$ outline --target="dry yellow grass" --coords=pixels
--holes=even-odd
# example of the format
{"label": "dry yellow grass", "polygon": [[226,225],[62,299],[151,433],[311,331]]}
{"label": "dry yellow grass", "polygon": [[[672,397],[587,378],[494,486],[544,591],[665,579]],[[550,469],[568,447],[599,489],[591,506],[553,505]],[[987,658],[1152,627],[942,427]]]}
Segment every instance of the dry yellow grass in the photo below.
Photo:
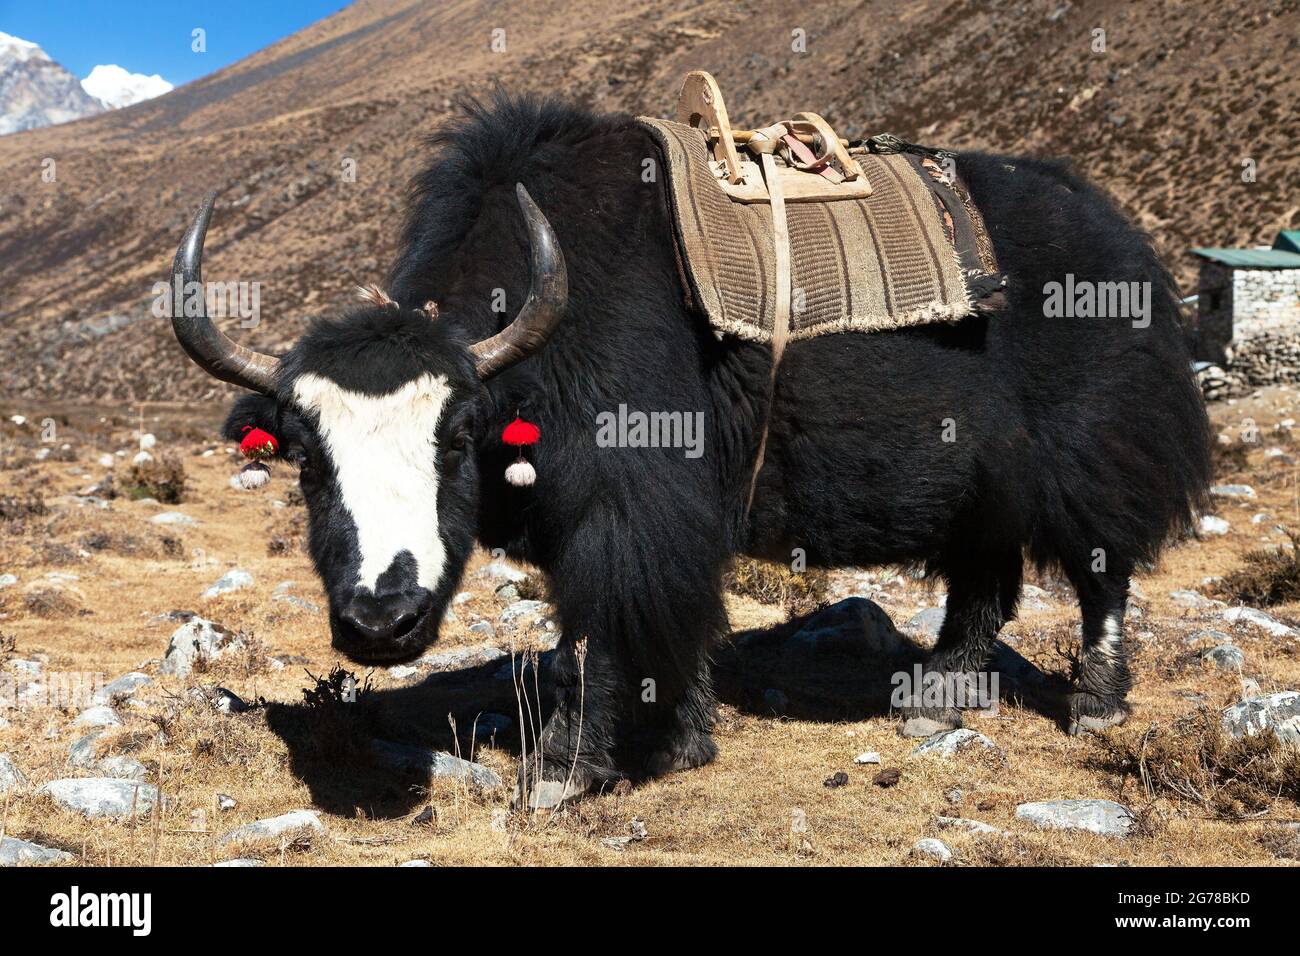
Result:
{"label": "dry yellow grass", "polygon": [[[296,581],[294,593],[324,608],[324,597],[296,537],[302,533],[299,506],[277,507],[294,483],[283,466],[264,492],[234,492],[226,485],[239,463],[214,436],[219,408],[148,410],[145,425],[185,464],[189,491],[182,504],[161,506],[116,498],[107,512],[61,499],[102,476],[98,455],[133,446],[134,410],[97,422],[104,410],[68,409],[55,446],[68,441],[77,460],[32,461],[40,435],[8,424],[9,414],[57,414],[11,404],[5,408],[0,496],[38,495],[50,513],[5,523],[0,568],[21,580],[0,592],[0,631],[14,640],[14,657],[47,656],[46,670],[100,673],[106,681],[134,669],[154,674],[156,682],[142,692],[159,721],[124,705],[125,730],[105,735],[109,753],[131,746],[167,799],[162,815],[132,824],[85,820],[34,795],[35,786],[54,778],[87,774],[66,765],[75,712],[50,707],[8,711],[0,742],[34,786],[10,799],[3,832],[72,852],[85,864],[193,865],[249,854],[271,865],[389,865],[418,858],[439,864],[654,865],[933,865],[908,853],[920,837],[939,836],[956,852],[953,864],[1278,864],[1270,822],[1300,817],[1296,804],[1277,798],[1258,819],[1231,822],[1165,792],[1149,798],[1137,779],[1109,768],[1095,738],[1070,738],[1038,713],[1005,704],[997,716],[970,719],[1007,753],[1007,766],[963,758],[936,761],[915,759],[892,718],[830,723],[756,716],[725,705],[716,735],[722,752],[714,765],[587,800],[551,818],[509,813],[509,789],[485,794],[446,779],[411,793],[363,759],[336,759],[349,748],[346,729],[312,746],[272,727],[274,710],[227,717],[186,697],[192,684],[222,684],[246,699],[292,704],[336,663],[323,612],[267,599],[277,582]],[[1140,581],[1142,618],[1131,621],[1138,684],[1132,726],[1171,725],[1201,702],[1214,709],[1240,697],[1240,678],[1201,665],[1181,638],[1202,626],[1231,632],[1264,692],[1300,687],[1298,644],[1202,617],[1168,599],[1168,593],[1229,572],[1269,527],[1249,521],[1260,510],[1299,528],[1295,465],[1263,456],[1267,436],[1241,464],[1260,497],[1220,507],[1233,526],[1228,536],[1186,543]],[[1143,834],[1125,840],[1036,831],[1014,817],[1023,800],[1103,796],[1125,802],[1142,813]],[[177,623],[155,619],[171,609],[190,609],[252,637],[256,652],[225,657],[189,679],[160,677],[155,668]],[[222,846],[217,837],[239,824],[314,805],[325,777],[332,812],[320,811],[328,832],[292,846]],[[1046,667],[1063,668],[1055,647],[1070,639],[1078,614],[1070,598],[1060,598],[1046,611],[1027,611],[1006,630],[1020,652]],[[467,625],[496,611],[489,591],[480,589],[446,628],[439,649],[480,643]],[[28,588],[47,574],[70,572],[73,607],[59,610],[27,602]],[[918,584],[904,581],[880,601],[900,625],[935,597]],[[777,623],[783,612],[745,598],[730,599],[736,629]],[[255,575],[255,588],[211,600],[198,595],[234,565]],[[1010,832],[1010,837],[983,837],[935,828],[937,815],[964,815]],[[1229,425],[1250,413],[1262,427],[1290,413],[1271,393],[1268,408],[1220,407],[1215,414]],[[903,775],[896,787],[871,786],[876,767],[855,766],[853,757],[872,749]],[[512,781],[515,755],[488,742],[474,756]],[[200,523],[188,529],[153,525],[146,518],[163,510],[180,510]],[[649,836],[616,851],[601,840],[628,835],[632,819],[642,820]],[[791,839],[792,812],[806,812],[809,848]],[[377,692],[408,685],[381,670],[371,675]],[[1281,619],[1300,622],[1300,604],[1270,609]],[[214,809],[218,792],[239,801],[233,812]],[[436,811],[430,826],[410,822],[427,804]],[[841,770],[850,784],[828,789],[822,781]],[[370,793],[351,807],[335,806],[343,795]],[[445,727],[445,713],[428,713],[427,726]],[[265,653],[292,661],[281,668],[266,665]],[[283,710],[310,730],[302,709]],[[463,726],[473,701],[459,701]],[[963,792],[955,805],[944,795],[955,787]],[[288,539],[268,550],[273,535]]]}

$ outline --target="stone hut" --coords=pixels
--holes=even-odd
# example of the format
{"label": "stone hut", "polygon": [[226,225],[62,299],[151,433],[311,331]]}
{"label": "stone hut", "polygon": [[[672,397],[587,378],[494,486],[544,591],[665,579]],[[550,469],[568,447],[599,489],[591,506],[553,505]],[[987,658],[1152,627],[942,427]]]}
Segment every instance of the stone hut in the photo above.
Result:
{"label": "stone hut", "polygon": [[[1271,248],[1238,249],[1196,248],[1191,251],[1200,259],[1196,331],[1196,359],[1226,366],[1270,364],[1271,358],[1286,359],[1288,368],[1300,366],[1281,353],[1295,352],[1300,357],[1300,230],[1280,231]],[[1270,377],[1266,374],[1257,384],[1266,384]],[[1278,380],[1297,380],[1290,375]]]}

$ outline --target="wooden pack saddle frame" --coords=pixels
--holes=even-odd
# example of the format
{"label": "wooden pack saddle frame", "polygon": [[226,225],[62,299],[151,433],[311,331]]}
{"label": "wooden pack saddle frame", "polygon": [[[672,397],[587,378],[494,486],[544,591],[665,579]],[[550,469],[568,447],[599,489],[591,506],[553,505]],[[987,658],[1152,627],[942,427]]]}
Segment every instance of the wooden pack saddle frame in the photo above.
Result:
{"label": "wooden pack saddle frame", "polygon": [[678,96],[676,121],[703,131],[713,158],[710,165],[721,189],[735,202],[771,204],[776,272],[772,359],[765,414],[744,512],[748,519],[765,456],[778,370],[790,333],[791,299],[791,255],[785,203],[818,202],[867,198],[873,189],[862,169],[849,153],[847,141],[840,139],[827,122],[815,112],[799,112],[792,118],[753,130],[733,130],[720,89],[712,75],[704,71],[688,72]]}

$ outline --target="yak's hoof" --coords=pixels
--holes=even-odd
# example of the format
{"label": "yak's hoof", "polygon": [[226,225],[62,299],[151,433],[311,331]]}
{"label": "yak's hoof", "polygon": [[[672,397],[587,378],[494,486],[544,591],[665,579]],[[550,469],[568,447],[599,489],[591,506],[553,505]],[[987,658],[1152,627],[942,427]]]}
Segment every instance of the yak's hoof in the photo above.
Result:
{"label": "yak's hoof", "polygon": [[906,737],[929,737],[939,733],[962,728],[963,722],[960,712],[954,708],[932,710],[926,709],[920,712],[912,712],[906,718],[900,733]]}
{"label": "yak's hoof", "polygon": [[1127,719],[1131,711],[1129,705],[1120,699],[1103,697],[1086,691],[1078,691],[1070,695],[1068,700],[1070,717],[1069,730],[1070,735],[1075,736],[1085,732],[1095,732],[1123,724]]}
{"label": "yak's hoof", "polygon": [[649,755],[646,761],[646,771],[651,778],[674,772],[701,767],[713,761],[718,753],[718,747],[708,732],[690,731],[683,733],[668,746]]}
{"label": "yak's hoof", "polygon": [[516,784],[512,801],[513,808],[517,810],[526,808],[530,811],[556,809],[566,802],[584,795],[590,788],[592,780],[581,768],[576,768],[573,773],[560,780],[532,779],[528,781],[528,793],[526,805],[523,796],[523,774],[521,770],[520,781]]}

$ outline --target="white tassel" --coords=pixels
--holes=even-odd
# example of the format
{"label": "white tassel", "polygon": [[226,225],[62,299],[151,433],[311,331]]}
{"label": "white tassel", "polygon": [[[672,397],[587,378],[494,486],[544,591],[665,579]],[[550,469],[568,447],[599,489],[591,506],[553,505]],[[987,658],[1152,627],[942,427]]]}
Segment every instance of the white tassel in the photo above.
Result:
{"label": "white tassel", "polygon": [[262,462],[249,462],[240,471],[236,477],[239,485],[245,490],[255,490],[263,487],[270,481],[270,469]]}
{"label": "white tassel", "polygon": [[507,469],[505,475],[507,482],[517,487],[527,487],[533,485],[536,479],[536,471],[530,462],[521,459],[511,464]]}

